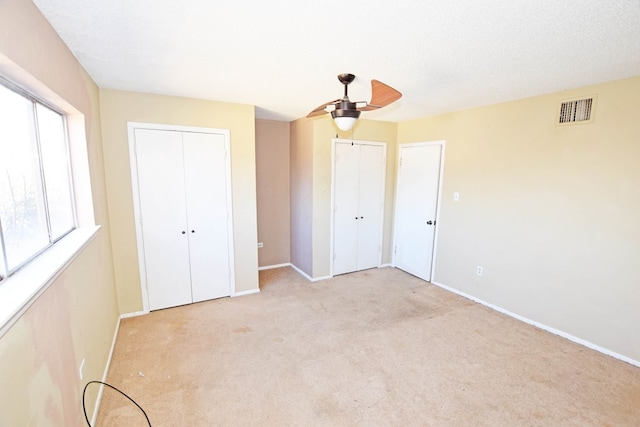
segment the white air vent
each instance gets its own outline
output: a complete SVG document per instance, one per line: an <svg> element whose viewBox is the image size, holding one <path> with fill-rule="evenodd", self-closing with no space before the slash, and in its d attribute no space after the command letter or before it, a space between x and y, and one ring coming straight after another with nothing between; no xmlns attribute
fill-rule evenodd
<svg viewBox="0 0 640 427"><path fill-rule="evenodd" d="M592 110L594 102L594 98L588 98L563 102L560 104L559 124L579 122L586 121L590 121L592 116Z"/></svg>

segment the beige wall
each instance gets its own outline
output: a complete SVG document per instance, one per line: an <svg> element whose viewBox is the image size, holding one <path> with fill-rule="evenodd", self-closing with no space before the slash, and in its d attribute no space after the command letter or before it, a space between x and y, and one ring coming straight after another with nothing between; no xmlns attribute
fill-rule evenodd
<svg viewBox="0 0 640 427"><path fill-rule="evenodd" d="M290 229L290 262L309 276L313 277L313 243L312 239L313 233L313 131L313 121L305 119L300 119L290 123L290 218L291 222Z"/></svg>
<svg viewBox="0 0 640 427"><path fill-rule="evenodd" d="M442 207L435 278L441 283L635 360L640 360L640 341L635 327L640 323L638 278L640 274L640 167L640 123L637 119L640 77L586 88L397 124L397 143L446 139L447 144ZM65 100L85 117L87 145L96 222L103 226L97 236L0 340L0 425L84 425L80 401L83 384L77 374L81 358L87 358L86 379L102 378L118 316L118 302L123 313L141 309L131 201L126 120L231 128L234 183L234 218L238 291L257 287L257 263L253 110L246 106L102 90L107 122L103 147L97 88L31 1L7 0L0 1L0 73L35 90L44 90ZM335 134L323 117L315 121L301 120L291 123L291 261L314 277L327 273L328 235L326 145ZM558 127L553 124L559 99L598 94L594 124ZM384 140L389 143L387 189L394 189L395 163L390 128L369 131L363 120L354 131L353 139ZM113 252L118 267L119 301L116 297L110 236L114 236ZM107 165L110 208L109 212L102 157ZM486 267L483 278L474 275L476 264ZM87 396L90 412L95 398L95 390ZM385 242L390 239L390 223L385 223ZM452 202L452 192L461 192L460 202ZM314 194L314 177L318 179L318 192ZM393 208L388 194L387 213ZM319 222L314 232L314 214ZM390 259L388 247L383 260Z"/></svg>
<svg viewBox="0 0 640 427"><path fill-rule="evenodd" d="M260 267L290 263L290 181L289 166L290 126L289 122L266 120L256 120L256 165L257 187L257 209L258 241L263 243L264 247L258 250L258 261Z"/></svg>
<svg viewBox="0 0 640 427"><path fill-rule="evenodd" d="M446 140L443 192L435 274L436 281L520 315L635 360L640 361L640 336L637 331L640 320L640 175L640 126L637 101L640 97L640 77L403 123L398 126L398 143L438 140ZM565 126L556 126L558 103L562 100L596 94L597 98L594 123ZM474 274L477 265L485 267L481 278ZM453 202L453 192L460 192L460 202Z"/></svg>
<svg viewBox="0 0 640 427"><path fill-rule="evenodd" d="M96 222L103 226L96 237L62 273L47 290L0 339L0 426L47 425L64 426L79 426L85 424L80 403L84 384L79 378L78 369L82 359L86 358L86 379L102 379L117 323L118 313L112 265L100 129L98 89L32 2L20 0L2 0L0 4L0 74L42 95L57 104L67 105L84 115L91 184ZM90 415L97 390L91 389L86 397Z"/></svg>
<svg viewBox="0 0 640 427"><path fill-rule="evenodd" d="M143 309L140 283L132 192L127 122L138 122L229 129L231 142L231 172L235 277L235 292L258 290L255 146L255 122L253 106L130 92L100 89L100 103L102 119L102 129L113 251L119 306L122 313L138 312Z"/></svg>

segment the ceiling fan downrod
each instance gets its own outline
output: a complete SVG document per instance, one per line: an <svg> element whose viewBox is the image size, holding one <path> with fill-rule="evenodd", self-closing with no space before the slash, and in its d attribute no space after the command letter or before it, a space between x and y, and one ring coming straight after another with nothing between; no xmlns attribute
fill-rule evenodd
<svg viewBox="0 0 640 427"><path fill-rule="evenodd" d="M343 101L349 101L348 94L348 85L355 80L355 75L348 73L343 73L338 75L338 78L340 82L344 85L344 94Z"/></svg>
<svg viewBox="0 0 640 427"><path fill-rule="evenodd" d="M339 80L344 86L344 96L339 102L335 104L335 109L331 113L331 115L334 120L339 119L344 119L351 120L354 122L360 117L360 111L358 111L356 103L351 102L348 96L348 85L355 79L355 75L347 73L344 73L337 76ZM353 126L353 122L349 127Z"/></svg>

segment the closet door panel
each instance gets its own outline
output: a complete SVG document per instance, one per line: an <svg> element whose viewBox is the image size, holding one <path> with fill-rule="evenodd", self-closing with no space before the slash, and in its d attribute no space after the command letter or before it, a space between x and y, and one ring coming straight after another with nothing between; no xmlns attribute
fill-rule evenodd
<svg viewBox="0 0 640 427"><path fill-rule="evenodd" d="M135 149L137 166L142 233L146 279L145 285L148 292L150 309L153 310L190 303L192 299L191 291L186 208L184 202L184 177L182 163L183 156L181 134L177 132L135 129Z"/></svg>
<svg viewBox="0 0 640 427"><path fill-rule="evenodd" d="M357 227L358 217L358 185L359 175L358 171L359 153L359 146L346 143L337 143L335 147L335 159L334 180L335 184L334 195L334 247L333 274L337 275L357 270L357 251L358 231Z"/></svg>
<svg viewBox="0 0 640 427"><path fill-rule="evenodd" d="M201 301L230 295L230 261L228 227L226 156L224 135L200 133L184 133L185 185L188 226L193 303Z"/></svg>
<svg viewBox="0 0 640 427"><path fill-rule="evenodd" d="M384 190L384 147L375 145L360 145L359 162L359 186L357 195L359 216L357 221L358 233L357 256L357 270L379 267L380 262L382 213Z"/></svg>

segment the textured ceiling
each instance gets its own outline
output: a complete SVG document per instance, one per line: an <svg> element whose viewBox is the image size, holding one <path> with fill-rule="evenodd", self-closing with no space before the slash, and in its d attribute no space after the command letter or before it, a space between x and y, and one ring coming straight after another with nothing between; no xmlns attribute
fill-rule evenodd
<svg viewBox="0 0 640 427"><path fill-rule="evenodd" d="M284 120L298 119L320 104L341 97L343 89L335 75L345 72L356 74L356 81L348 88L351 100L369 100L371 79L378 79L403 92L403 98L384 109L362 114L368 119L400 121L640 75L640 2L636 0L545 0L527 1L501 0L340 0L233 0L34 0L37 5L100 87L198 98L255 105L257 118Z"/></svg>

